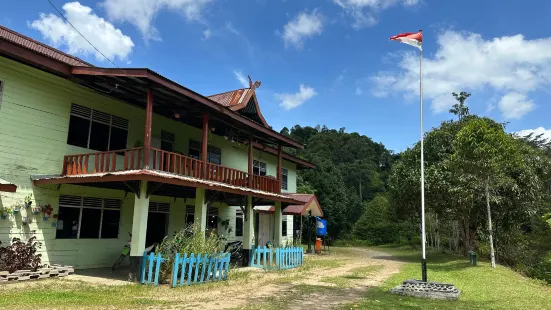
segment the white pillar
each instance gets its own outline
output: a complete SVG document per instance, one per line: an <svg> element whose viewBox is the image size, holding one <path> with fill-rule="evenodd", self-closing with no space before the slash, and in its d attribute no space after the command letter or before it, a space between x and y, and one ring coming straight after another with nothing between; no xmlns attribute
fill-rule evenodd
<svg viewBox="0 0 551 310"><path fill-rule="evenodd" d="M205 194L206 190L202 188L196 188L195 207L194 218L194 223L199 226L200 231L204 232L206 231L207 211L206 199Z"/></svg>
<svg viewBox="0 0 551 310"><path fill-rule="evenodd" d="M254 216L252 202L252 198L250 195L247 199L247 203L245 207L244 219L243 236L243 248L247 250L252 249L252 245L254 236Z"/></svg>
<svg viewBox="0 0 551 310"><path fill-rule="evenodd" d="M147 232L148 211L149 205L149 197L146 197L147 193L147 181L140 181L140 195L135 197L132 228L131 249L130 256L135 256L142 257L145 249L146 236Z"/></svg>
<svg viewBox="0 0 551 310"><path fill-rule="evenodd" d="M283 245L282 238L282 213L281 202L277 202L275 203L274 222L275 227L274 232L274 247L280 247Z"/></svg>

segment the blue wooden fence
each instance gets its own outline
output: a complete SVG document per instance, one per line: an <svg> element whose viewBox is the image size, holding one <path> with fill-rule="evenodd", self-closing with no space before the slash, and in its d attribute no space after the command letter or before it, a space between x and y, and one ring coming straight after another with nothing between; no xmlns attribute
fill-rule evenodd
<svg viewBox="0 0 551 310"><path fill-rule="evenodd" d="M192 254L188 256L188 254L180 255L178 252L175 256L172 272L172 287L188 285L213 281L227 280L230 262L230 253L208 254ZM144 253L141 271L141 284L148 284L159 285L159 276L162 264L167 260L159 254L150 254Z"/></svg>
<svg viewBox="0 0 551 310"><path fill-rule="evenodd" d="M227 279L230 262L230 253L221 253L212 255L206 254L198 254L196 257L193 253L189 257L185 253L183 257L177 253L174 260L172 275L172 287L188 285L212 281L219 281Z"/></svg>
<svg viewBox="0 0 551 310"><path fill-rule="evenodd" d="M304 261L304 256L303 249L300 247L274 248L260 247L253 248L250 261L250 267L257 267L265 269L277 269L281 270L286 269L295 268L302 265Z"/></svg>
<svg viewBox="0 0 551 310"><path fill-rule="evenodd" d="M161 265L166 259L162 258L160 253L156 255L153 253L147 254L145 252L142 260L141 279L141 284L148 284L159 285L159 276Z"/></svg>

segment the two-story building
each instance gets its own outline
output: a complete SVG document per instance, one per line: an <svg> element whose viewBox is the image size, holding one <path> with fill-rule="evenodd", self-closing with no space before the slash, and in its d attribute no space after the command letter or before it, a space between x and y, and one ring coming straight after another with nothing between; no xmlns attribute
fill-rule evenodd
<svg viewBox="0 0 551 310"><path fill-rule="evenodd" d="M254 242L261 243L270 241L279 246L293 237L292 217L313 210L313 215L322 215L318 202L295 194L297 170L313 168L313 164L282 151L282 147L303 148L301 144L271 129L260 112L255 90L260 83L250 83L250 87L210 96L203 96L149 69L141 68L100 68L8 29L0 26L0 192L0 210L11 212L0 224L0 241L7 242L14 237L27 238L34 230L42 244L42 262L72 265L78 268L110 266L132 233L131 258L135 261L142 255L146 245L157 242L195 221L203 231L213 231L230 239L242 238L245 250L250 250ZM33 214L32 207L51 205L53 210L50 218L44 218L44 213ZM272 206L271 211L254 216L254 206ZM33 205L14 213L32 193Z"/></svg>

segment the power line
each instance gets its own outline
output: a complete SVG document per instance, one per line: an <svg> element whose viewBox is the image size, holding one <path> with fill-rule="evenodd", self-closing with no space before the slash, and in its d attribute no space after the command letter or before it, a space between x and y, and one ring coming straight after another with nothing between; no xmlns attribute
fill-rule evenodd
<svg viewBox="0 0 551 310"><path fill-rule="evenodd" d="M112 64L116 67L124 72L124 70L118 66L110 59L106 56L88 40L72 23L62 14L52 2L51 0L47 0L52 7L56 10L59 15L85 40L99 53Z"/></svg>

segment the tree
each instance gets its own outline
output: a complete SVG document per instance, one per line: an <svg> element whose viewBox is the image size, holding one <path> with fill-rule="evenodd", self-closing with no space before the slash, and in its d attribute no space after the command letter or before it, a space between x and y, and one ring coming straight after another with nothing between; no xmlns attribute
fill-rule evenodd
<svg viewBox="0 0 551 310"><path fill-rule="evenodd" d="M465 101L471 96L471 94L463 91L458 94L454 92L452 94L454 97L458 102L459 103L454 104L452 108L448 111L451 113L458 116L459 120L461 120L465 117L469 115L469 108L465 105Z"/></svg>
<svg viewBox="0 0 551 310"><path fill-rule="evenodd" d="M490 200L490 188L499 182L506 182L507 177L504 167L511 163L516 154L513 138L505 133L502 126L492 121L478 118L472 120L461 129L454 140L453 146L454 152L451 158L451 163L460 171L465 172L465 174L473 176L477 184L484 184L484 190L487 213L491 260L492 267L496 268L495 257Z"/></svg>
<svg viewBox="0 0 551 310"><path fill-rule="evenodd" d="M391 215L389 207L389 200L384 195L378 195L371 201L364 204L364 211L359 220L355 223L353 231L355 237L362 240L366 240L375 245L390 243L395 241L395 226L391 220Z"/></svg>

